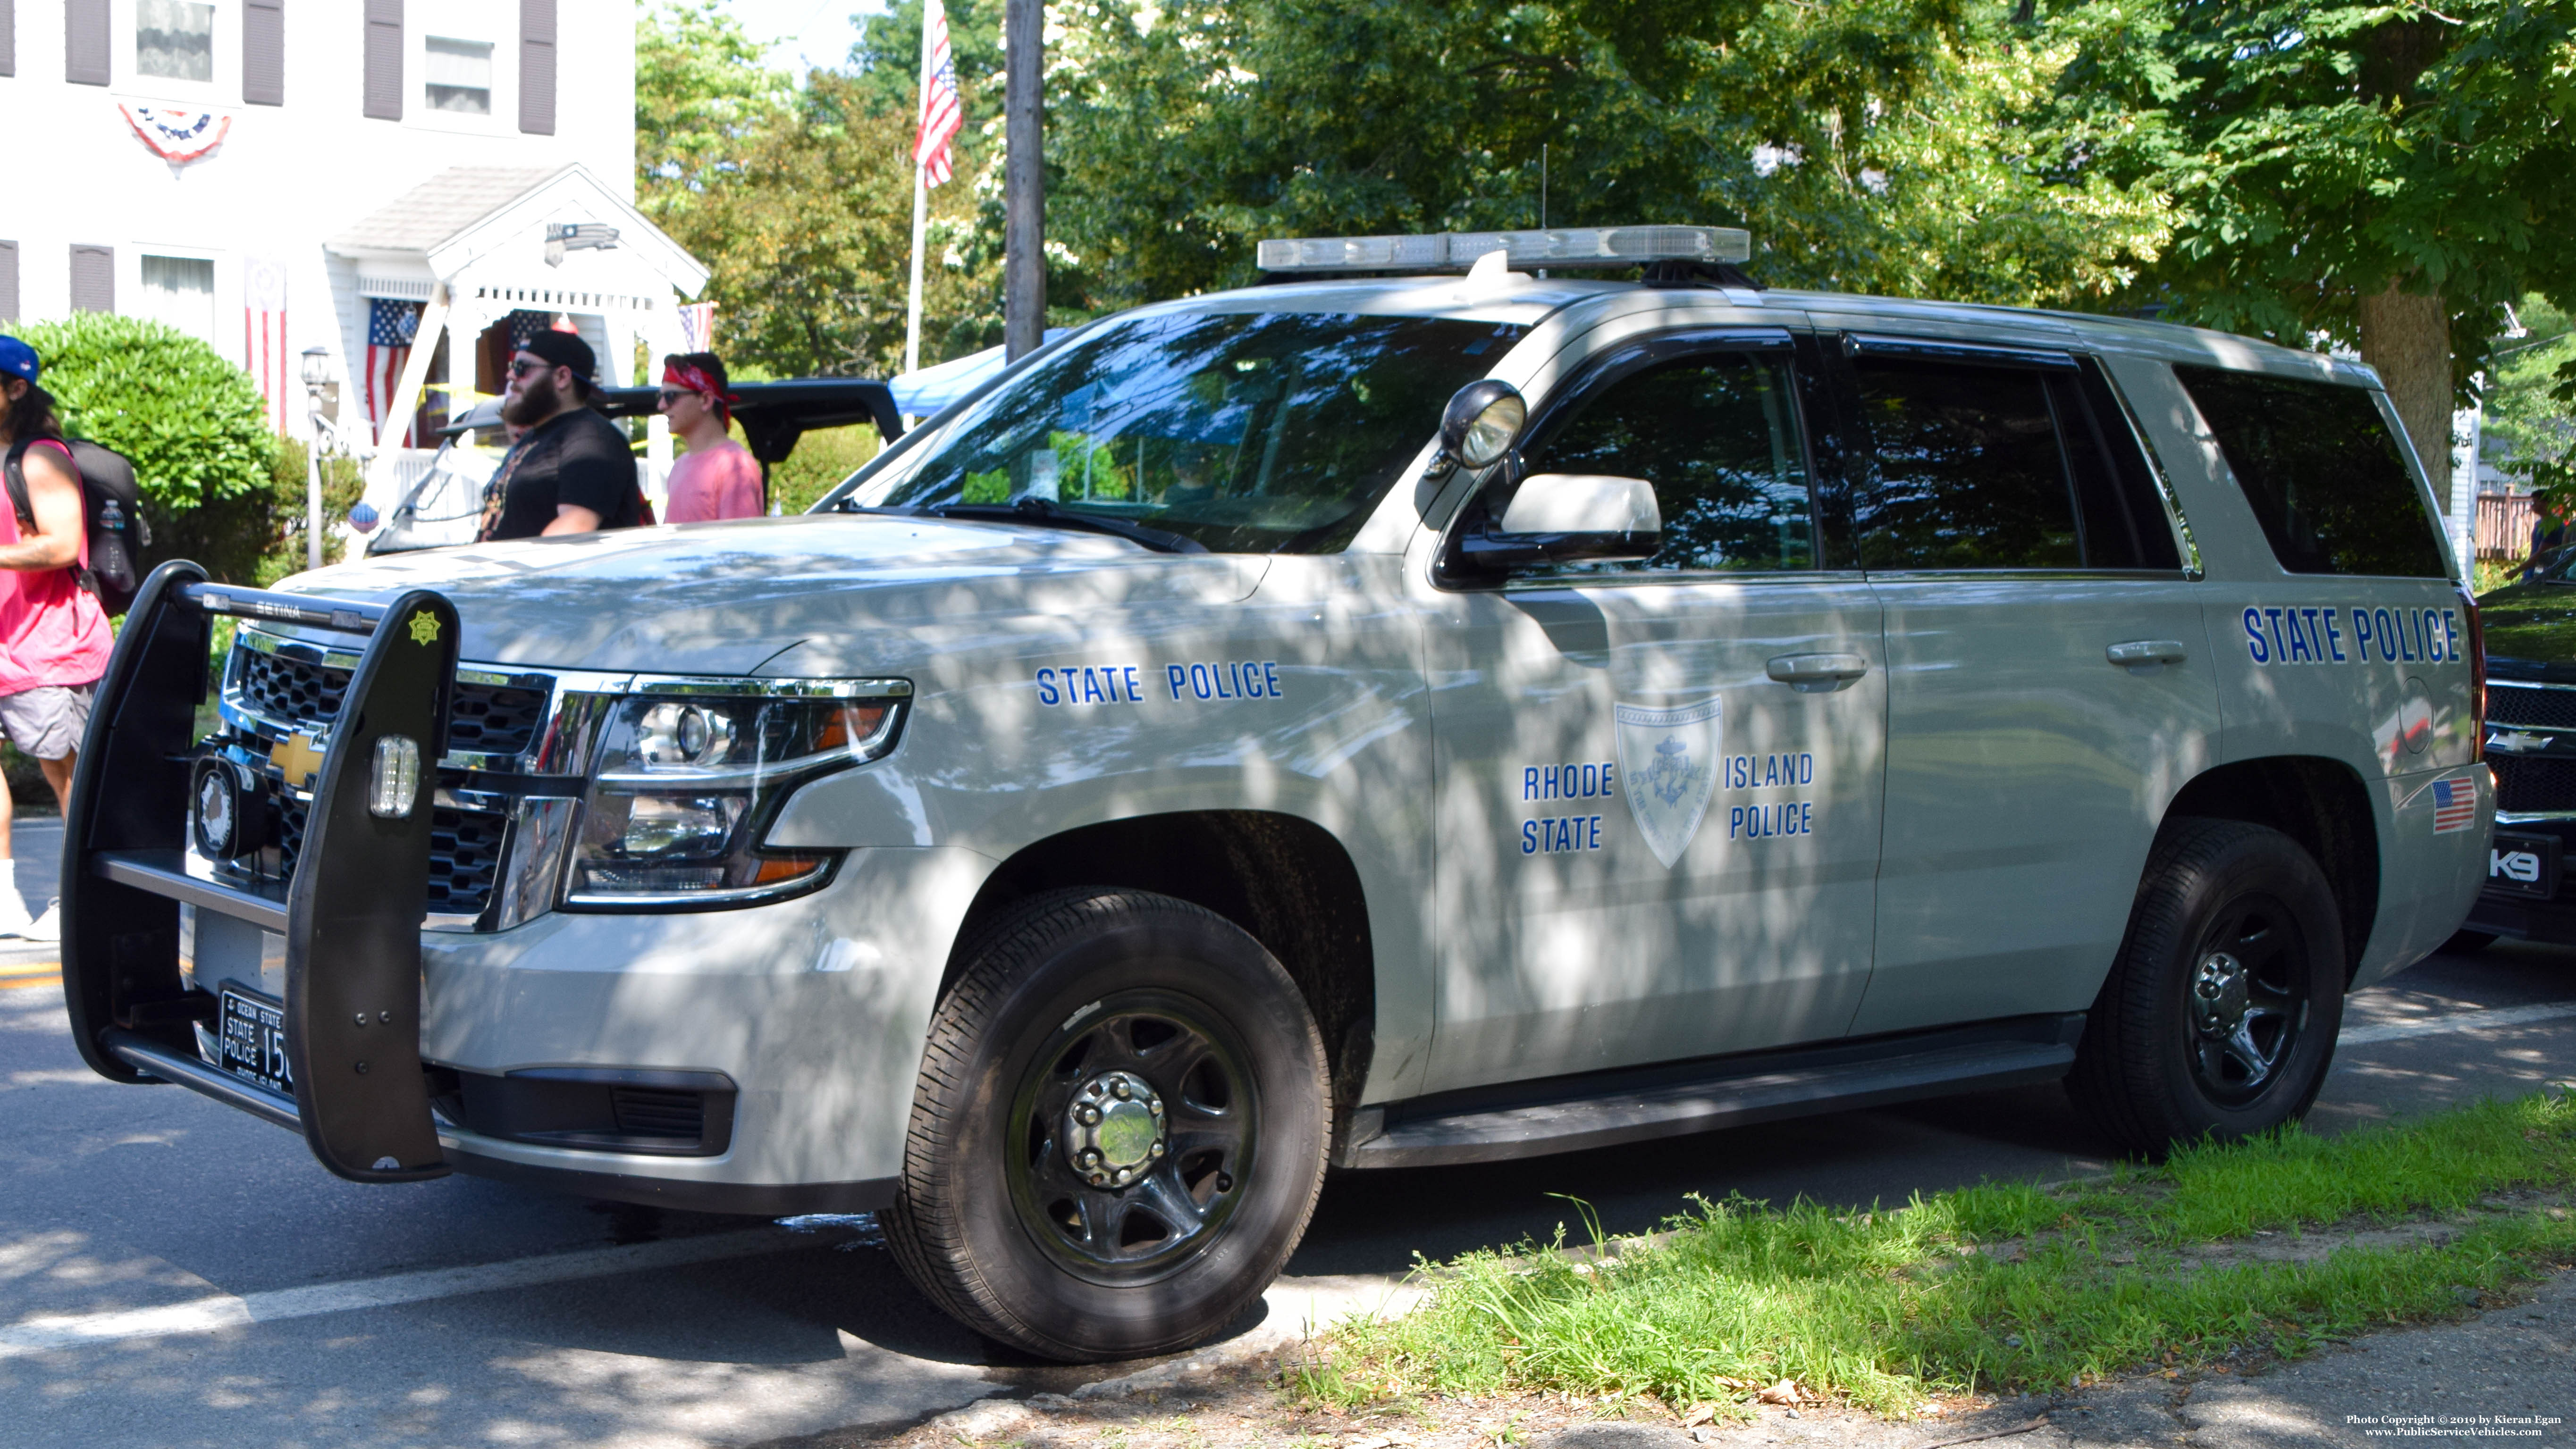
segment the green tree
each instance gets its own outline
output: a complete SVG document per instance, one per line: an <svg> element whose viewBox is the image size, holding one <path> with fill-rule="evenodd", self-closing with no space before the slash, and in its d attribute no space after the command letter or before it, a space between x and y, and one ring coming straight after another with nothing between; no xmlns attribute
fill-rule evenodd
<svg viewBox="0 0 2576 1449"><path fill-rule="evenodd" d="M2506 301L2562 283L2576 257L2576 138L2567 122L2576 112L2576 0L2463 0L2443 7L2306 0L2091 0L2062 12L2052 28L2082 47L2063 79L2062 114L2079 116L2100 142L2084 166L2167 192L2175 204L2175 242L2145 279L2139 298L2165 302L2176 317L2302 346L2319 337L2354 347L2379 370L2439 490L2449 475L2450 412L2484 362Z"/></svg>
<svg viewBox="0 0 2576 1449"><path fill-rule="evenodd" d="M912 194L909 115L871 108L859 80L818 70L810 75L794 111L766 126L743 152L737 168L668 219L674 237L713 269L707 296L719 305L721 351L774 375L883 375L900 367L907 300ZM964 184L934 190L934 217L925 284L925 356L932 359L979 347L999 323L991 266L970 256L973 198Z"/></svg>
<svg viewBox="0 0 2576 1449"><path fill-rule="evenodd" d="M716 0L654 4L639 5L636 40L635 121L639 205L664 225L712 187L735 175L760 132L786 109L794 96L791 79L760 64L760 48Z"/></svg>
<svg viewBox="0 0 2576 1449"><path fill-rule="evenodd" d="M1540 224L1543 145L1547 220L1558 225L1657 221L1744 224L1756 233L1756 273L1772 283L2027 303L2103 298L2126 283L2163 241L2163 204L2152 186L2068 166L2070 149L2090 142L2085 117L2035 127L2028 119L2074 53L2072 45L2031 43L1996 8L1946 0L1861 0L1829 8L1782 0L1541 0L1508 8L1379 5L1373 0L1191 1L1150 11L1100 4L1067 9L1050 68L1049 229L1067 248L1050 273L1051 299L1066 281L1094 308L1252 280L1253 242L1262 236L1463 230Z"/></svg>

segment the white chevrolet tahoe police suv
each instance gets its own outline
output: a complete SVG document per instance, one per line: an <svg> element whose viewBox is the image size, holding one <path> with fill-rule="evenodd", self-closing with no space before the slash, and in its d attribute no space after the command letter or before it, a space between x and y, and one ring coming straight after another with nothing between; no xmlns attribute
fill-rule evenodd
<svg viewBox="0 0 2576 1449"><path fill-rule="evenodd" d="M2326 1075L2345 997L2442 943L2480 890L2494 787L2480 758L2479 631L2398 420L2368 369L2230 336L2109 318L1755 289L1737 232L1629 229L1264 243L1272 285L1137 309L1079 328L890 448L806 516L546 539L348 564L255 592L165 565L125 625L79 766L63 890L67 995L82 1051L110 1079L181 1083L301 1132L329 1169L362 1182L480 1173L606 1198L757 1214L880 1209L901 1264L937 1304L993 1338L1067 1360L1167 1351L1213 1334L1265 1287L1298 1241L1327 1171L1517 1158L1921 1096L2061 1078L2108 1137L2135 1151L2294 1119Z"/></svg>

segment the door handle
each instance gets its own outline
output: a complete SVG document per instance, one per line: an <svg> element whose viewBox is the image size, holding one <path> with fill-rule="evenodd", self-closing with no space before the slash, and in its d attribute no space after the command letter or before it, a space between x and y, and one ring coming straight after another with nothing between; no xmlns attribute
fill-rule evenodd
<svg viewBox="0 0 2576 1449"><path fill-rule="evenodd" d="M1766 674L1772 680L1783 683L1800 692L1830 692L1844 688L1867 672L1868 664L1862 655L1845 653L1778 655L1766 661Z"/></svg>
<svg viewBox="0 0 2576 1449"><path fill-rule="evenodd" d="M2111 644L2105 650L2109 663L2124 667L2133 667L2182 663L2186 657L2186 648L2180 640L2140 640Z"/></svg>

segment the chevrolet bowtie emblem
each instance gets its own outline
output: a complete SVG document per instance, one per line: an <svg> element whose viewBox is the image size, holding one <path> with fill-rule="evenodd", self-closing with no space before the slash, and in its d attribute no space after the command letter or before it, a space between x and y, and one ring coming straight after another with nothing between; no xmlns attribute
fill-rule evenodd
<svg viewBox="0 0 2576 1449"><path fill-rule="evenodd" d="M310 789L324 762L326 751L321 742L313 735L299 731L273 747L269 757L270 763L281 771L286 784L297 789Z"/></svg>
<svg viewBox="0 0 2576 1449"><path fill-rule="evenodd" d="M2551 739L2545 735L2521 731L2500 731L2490 734L2486 742L2487 748L2508 753L2538 752L2547 749Z"/></svg>

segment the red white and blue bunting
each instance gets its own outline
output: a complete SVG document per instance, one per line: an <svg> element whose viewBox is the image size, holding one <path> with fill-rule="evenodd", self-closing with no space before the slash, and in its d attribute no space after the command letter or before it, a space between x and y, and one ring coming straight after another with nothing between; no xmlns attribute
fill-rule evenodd
<svg viewBox="0 0 2576 1449"><path fill-rule="evenodd" d="M118 106L139 138L153 153L174 164L183 164L203 158L221 145L228 131L231 118L215 112L144 106L122 101Z"/></svg>

